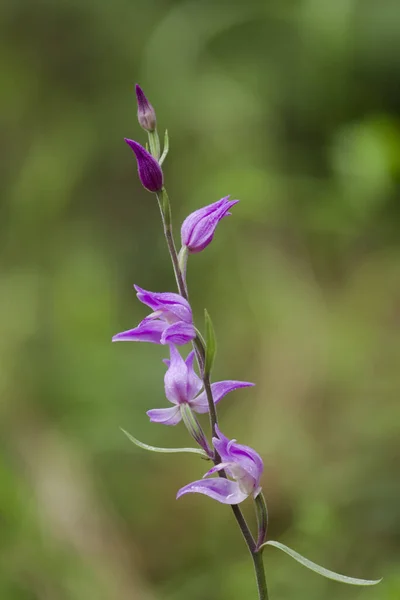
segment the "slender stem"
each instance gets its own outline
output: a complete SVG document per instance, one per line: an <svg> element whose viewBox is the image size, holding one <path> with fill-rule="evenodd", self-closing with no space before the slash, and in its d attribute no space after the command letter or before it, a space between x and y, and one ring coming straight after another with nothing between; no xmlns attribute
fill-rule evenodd
<svg viewBox="0 0 400 600"><path fill-rule="evenodd" d="M168 196L164 187L163 189L157 196L164 229L164 233L172 263L179 293L184 298L188 301L188 292L185 280L181 270L172 231L171 216L171 211ZM258 590L259 600L268 600L268 595L264 567L262 557L262 551L257 551L257 546L243 513L238 505L231 505L232 510L252 558L256 575ZM215 428L218 423L217 413L213 397L210 379L204 372L205 356L205 349L202 341L198 335L193 342L208 402L212 435L215 436ZM216 465L221 462L220 455L215 451L213 460ZM219 473L220 477L227 478L226 472L222 469Z"/></svg>
<svg viewBox="0 0 400 600"><path fill-rule="evenodd" d="M257 551L252 553L252 557L256 576L258 591L259 600L268 600L268 592L264 567L262 555L262 551Z"/></svg>
<svg viewBox="0 0 400 600"><path fill-rule="evenodd" d="M268 525L268 513L267 506L264 495L261 491L257 496L255 500L256 511L257 517L258 529L257 550L259 550L261 546L265 541L267 533Z"/></svg>
<svg viewBox="0 0 400 600"><path fill-rule="evenodd" d="M255 550L255 542L251 532L243 514L239 506L236 504L231 506L232 511L235 517L247 546L250 553L253 557ZM220 476L226 478L225 472L220 472Z"/></svg>
<svg viewBox="0 0 400 600"><path fill-rule="evenodd" d="M202 369L202 379L208 402L210 419L211 428L213 438L216 435L215 428L218 423L218 418L216 408L213 397L210 379L209 376L204 373L204 367ZM195 347L199 357L199 361L203 367L205 362L205 349L202 341L198 335L194 341Z"/></svg>
<svg viewBox="0 0 400 600"><path fill-rule="evenodd" d="M204 432L192 410L189 404L182 404L180 408L182 418L185 425L187 429L193 438L201 447L207 454L209 458L213 459L214 455L213 451L210 447L208 441Z"/></svg>
<svg viewBox="0 0 400 600"><path fill-rule="evenodd" d="M182 297L188 300L188 294L185 282L180 269L178 257L173 236L169 203L168 197L165 188L163 188L160 193L157 194L157 198L163 223L164 233L172 263L175 277L179 292ZM168 210L169 214L167 219L165 213L165 212L164 203L168 203Z"/></svg>

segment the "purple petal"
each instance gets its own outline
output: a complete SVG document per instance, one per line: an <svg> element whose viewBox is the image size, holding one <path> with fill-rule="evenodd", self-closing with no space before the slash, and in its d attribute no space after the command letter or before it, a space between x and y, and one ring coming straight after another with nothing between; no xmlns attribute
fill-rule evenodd
<svg viewBox="0 0 400 600"><path fill-rule="evenodd" d="M248 495L253 492L255 486L255 482L253 477L245 470L243 466L236 462L231 461L227 462L222 462L210 469L203 477L204 478L216 473L217 471L225 470L226 474L232 479L238 482L242 491Z"/></svg>
<svg viewBox="0 0 400 600"><path fill-rule="evenodd" d="M250 387L255 385L250 382L244 382L232 380L227 380L225 381L217 382L212 384L211 387L213 395L214 400L214 404L217 404L226 394L239 388ZM207 397L204 390L198 397L191 401L191 405L194 410L199 413L206 413L209 411Z"/></svg>
<svg viewBox="0 0 400 600"><path fill-rule="evenodd" d="M221 478L214 478L212 479L200 480L189 484L180 489L177 494L177 499L183 495L189 493L200 493L208 496L224 504L237 504L246 499L248 495L241 491L238 483L236 482Z"/></svg>
<svg viewBox="0 0 400 600"><path fill-rule="evenodd" d="M138 173L142 185L150 192L160 192L163 186L163 173L157 160L136 141L125 138L126 143L130 146L134 153L137 161Z"/></svg>
<svg viewBox="0 0 400 600"><path fill-rule="evenodd" d="M132 341L147 342L159 344L161 343L161 337L166 327L168 327L166 323L159 320L149 320L145 319L135 328L116 334L112 339L113 342L118 341Z"/></svg>
<svg viewBox="0 0 400 600"><path fill-rule="evenodd" d="M212 240L217 226L220 220L229 214L229 209L239 201L237 200L230 201L228 196L216 202L200 209L194 212L186 218L182 225L181 232L182 245L187 247L191 253L199 252L205 248Z"/></svg>
<svg viewBox="0 0 400 600"><path fill-rule="evenodd" d="M229 444L231 440L222 434L217 424L215 430L218 437L213 437L212 440L214 446L223 461L230 458L229 457L227 450Z"/></svg>
<svg viewBox="0 0 400 600"><path fill-rule="evenodd" d="M187 393L188 381L188 370L185 362L182 358L179 352L172 343L170 346L170 365L164 377L165 394L169 401L175 404L183 403L188 401Z"/></svg>
<svg viewBox="0 0 400 600"><path fill-rule="evenodd" d="M156 127L156 117L154 109L149 102L142 89L137 83L135 89L137 100L138 109L137 113L139 124L147 131L154 131Z"/></svg>
<svg viewBox="0 0 400 600"><path fill-rule="evenodd" d="M230 462L238 465L246 472L247 476L240 476L247 488L250 480L254 490L259 487L260 480L263 470L263 461L257 452L252 448L237 443L236 440L230 440L223 435L216 425L216 432L219 437L213 437L212 441L215 448L220 456L222 461L226 463Z"/></svg>
<svg viewBox="0 0 400 600"><path fill-rule="evenodd" d="M174 407L159 409L153 409L146 412L149 417L151 422L159 423L172 426L178 424L182 419L179 407Z"/></svg>
<svg viewBox="0 0 400 600"><path fill-rule="evenodd" d="M186 359L186 363L188 374L188 379L187 396L190 401L199 393L203 386L202 380L198 376L194 370L193 364L194 362L195 352L191 351Z"/></svg>
<svg viewBox="0 0 400 600"><path fill-rule="evenodd" d="M137 292L137 296L140 301L156 311L160 311L168 318L172 320L169 322L183 321L187 323L192 323L192 312L188 301L178 294L174 293L156 293L145 290L136 285L134 287Z"/></svg>
<svg viewBox="0 0 400 600"><path fill-rule="evenodd" d="M264 468L263 462L259 454L253 448L239 444L233 439L228 445L227 450L227 454L230 458L230 460L240 464L253 479L254 481L254 487L258 487Z"/></svg>
<svg viewBox="0 0 400 600"><path fill-rule="evenodd" d="M166 327L161 337L161 344L168 344L183 345L191 341L196 337L196 333L194 328L192 324L185 323L181 321Z"/></svg>
<svg viewBox="0 0 400 600"><path fill-rule="evenodd" d="M210 469L203 477L203 479L222 470L227 469L231 466L231 463L227 462L222 462Z"/></svg>

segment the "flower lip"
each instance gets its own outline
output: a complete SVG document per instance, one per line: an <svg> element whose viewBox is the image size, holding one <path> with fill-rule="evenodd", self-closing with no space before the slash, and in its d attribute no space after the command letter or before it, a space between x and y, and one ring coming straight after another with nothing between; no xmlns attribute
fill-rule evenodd
<svg viewBox="0 0 400 600"><path fill-rule="evenodd" d="M134 153L136 158L139 178L142 184L148 191L156 193L160 191L163 187L163 172L157 160L142 146L137 142L131 139L125 138L125 141L130 147Z"/></svg>

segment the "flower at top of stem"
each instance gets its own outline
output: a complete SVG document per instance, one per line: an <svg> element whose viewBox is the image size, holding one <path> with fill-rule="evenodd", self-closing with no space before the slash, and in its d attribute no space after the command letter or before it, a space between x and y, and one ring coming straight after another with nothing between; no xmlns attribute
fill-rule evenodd
<svg viewBox="0 0 400 600"><path fill-rule="evenodd" d="M188 248L189 252L194 253L202 251L212 240L214 236L215 230L220 220L226 216L230 215L229 209L240 201L238 200L229 200L230 196L226 196L218 201L195 211L188 216L183 223L181 229L181 235L182 245Z"/></svg>
<svg viewBox="0 0 400 600"><path fill-rule="evenodd" d="M128 144L133 151L137 160L138 174L143 187L151 192L159 192L163 187L163 172L157 160L142 146L137 142L133 140L125 138L126 143Z"/></svg>
<svg viewBox="0 0 400 600"><path fill-rule="evenodd" d="M188 343L196 337L196 333L193 324L192 311L188 301L178 294L174 293L156 293L145 290L136 285L134 285L139 300L151 308L154 311L149 315L135 328L116 334L111 341L142 341L160 344L171 344L182 345Z"/></svg>
<svg viewBox="0 0 400 600"><path fill-rule="evenodd" d="M153 132L156 128L156 115L153 107L148 100L140 86L136 83L135 89L138 109L137 114L139 123L143 129L149 132Z"/></svg>
<svg viewBox="0 0 400 600"><path fill-rule="evenodd" d="M177 498L188 493L200 493L208 496L224 504L238 504L251 495L256 498L261 491L260 481L263 470L263 461L257 452L251 448L237 443L234 439L230 440L222 434L217 425L216 428L217 437L213 437L213 444L221 458L221 462L208 471L201 480L190 483L178 491ZM224 470L230 479L222 478L203 479L221 470Z"/></svg>
<svg viewBox="0 0 400 600"><path fill-rule="evenodd" d="M182 405L188 404L193 411L201 414L209 412L209 405L205 391L201 391L203 386L203 382L194 371L194 358L195 354L192 350L184 361L177 348L171 344L170 347L170 360L164 360L168 367L164 380L166 398L175 406L169 408L165 408L149 410L147 414L152 422L161 423L167 425L175 425L180 422L182 418L181 409ZM215 405L227 394L235 389L253 386L254 383L230 380L213 383L211 386Z"/></svg>

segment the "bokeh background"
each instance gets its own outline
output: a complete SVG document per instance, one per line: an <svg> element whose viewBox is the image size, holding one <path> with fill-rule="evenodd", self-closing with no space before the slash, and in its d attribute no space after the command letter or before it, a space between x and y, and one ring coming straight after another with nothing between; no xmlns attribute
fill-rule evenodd
<svg viewBox="0 0 400 600"><path fill-rule="evenodd" d="M186 430L149 424L146 409L167 406L163 390L165 348L147 344L110 344L112 334L135 325L147 313L132 291L133 282L155 291L175 290L154 197L139 186L133 154L123 143L124 135L145 142L137 122L133 83L140 82L156 108L160 127L169 129L171 149L164 168L177 231L187 213L228 194L241 200L231 217L220 224L214 243L189 261L189 283L194 312L200 327L205 306L212 316L220 343L214 378L256 381L256 388L234 392L220 404L222 431L258 449L265 461L264 487L270 510L270 535L327 567L352 576L385 579L378 587L361 589L323 580L272 547L265 554L271 600L397 600L400 596L400 484L399 479L400 393L400 6L398 0L179 0L3 0L1 4L0 67L1 179L0 234L0 598L6 600L244 600L257 598L251 562L229 509L196 494L175 501L176 489L203 474L206 464L191 455L163 456L138 450L119 432L120 425L150 445L190 445ZM254 525L251 502L243 508Z"/></svg>

